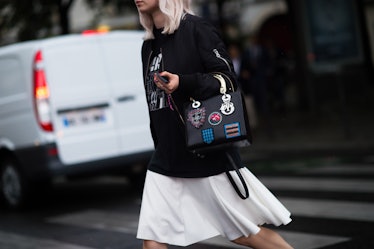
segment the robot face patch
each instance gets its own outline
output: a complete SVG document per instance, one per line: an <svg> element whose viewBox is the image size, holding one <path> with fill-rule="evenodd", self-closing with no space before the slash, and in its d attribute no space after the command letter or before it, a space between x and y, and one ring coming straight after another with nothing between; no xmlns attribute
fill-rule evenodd
<svg viewBox="0 0 374 249"><path fill-rule="evenodd" d="M197 108L192 110L188 112L188 119L187 119L195 128L199 128L204 124L206 115L206 111L204 107L202 108Z"/></svg>

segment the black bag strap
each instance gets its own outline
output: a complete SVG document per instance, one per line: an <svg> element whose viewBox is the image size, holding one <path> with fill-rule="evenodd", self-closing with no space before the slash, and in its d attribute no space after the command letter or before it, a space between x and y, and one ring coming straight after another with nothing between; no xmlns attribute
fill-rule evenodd
<svg viewBox="0 0 374 249"><path fill-rule="evenodd" d="M245 191L245 192L244 196L239 189L239 188L234 180L231 175L230 172L226 171L226 175L228 176L229 180L237 193L243 200L248 198L249 197L249 193L247 185L241 173L238 168L229 152L226 152L227 158L228 156L229 161L234 168L242 184Z"/></svg>

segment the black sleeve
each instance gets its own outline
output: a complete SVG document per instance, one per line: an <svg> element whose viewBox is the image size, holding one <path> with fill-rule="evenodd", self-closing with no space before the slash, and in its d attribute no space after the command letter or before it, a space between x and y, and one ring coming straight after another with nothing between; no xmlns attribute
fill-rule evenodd
<svg viewBox="0 0 374 249"><path fill-rule="evenodd" d="M215 27L208 22L201 19L195 25L194 35L200 60L201 60L204 67L204 72L186 75L180 75L180 87L190 93L192 98L199 99L205 99L217 94L219 94L220 83L217 79L213 77L213 73L220 73L226 75L225 79L229 78L231 81L235 89L237 88L236 77L233 67L232 62L225 45L220 35ZM230 86L228 80L226 80L228 89Z"/></svg>

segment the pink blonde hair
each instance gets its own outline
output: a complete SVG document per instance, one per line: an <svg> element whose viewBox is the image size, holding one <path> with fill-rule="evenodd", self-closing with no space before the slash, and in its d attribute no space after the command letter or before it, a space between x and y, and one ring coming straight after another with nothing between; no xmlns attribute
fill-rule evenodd
<svg viewBox="0 0 374 249"><path fill-rule="evenodd" d="M179 28L180 22L184 14L187 13L193 14L193 13L190 7L190 0L159 0L159 7L162 13L166 16L166 20L163 32L163 34L171 34L175 32ZM144 14L139 12L140 22L146 32L144 40L154 39L153 30L154 24L152 18L149 14Z"/></svg>

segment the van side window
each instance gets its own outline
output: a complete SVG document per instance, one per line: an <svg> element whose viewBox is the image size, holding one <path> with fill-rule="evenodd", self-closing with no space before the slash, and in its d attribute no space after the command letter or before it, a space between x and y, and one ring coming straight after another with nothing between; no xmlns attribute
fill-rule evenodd
<svg viewBox="0 0 374 249"><path fill-rule="evenodd" d="M22 76L22 69L20 61L15 58L6 58L1 60L0 61L0 104L6 102L11 101L13 97L17 97L14 95L21 94L25 93L26 82L21 80Z"/></svg>

